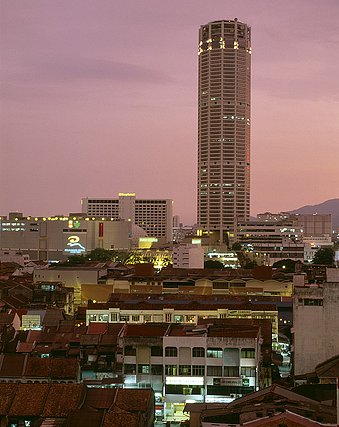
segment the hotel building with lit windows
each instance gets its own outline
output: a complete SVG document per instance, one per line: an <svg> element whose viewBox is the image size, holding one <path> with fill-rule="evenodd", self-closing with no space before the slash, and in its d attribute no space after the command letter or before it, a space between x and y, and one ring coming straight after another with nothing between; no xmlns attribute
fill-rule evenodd
<svg viewBox="0 0 339 427"><path fill-rule="evenodd" d="M250 210L250 107L251 53L251 37L250 26L235 19L215 21L202 26L199 31L199 45L198 49L199 61L198 105L198 225L204 234L209 236L214 243L228 243L229 239L233 240L234 224L240 220L245 221L249 220Z"/></svg>
<svg viewBox="0 0 339 427"><path fill-rule="evenodd" d="M136 199L135 193L119 193L119 197L111 199L85 198L81 199L82 212L89 216L100 216L113 218L114 220L121 219L129 221L141 227L146 233L148 237L158 239L159 243L163 243L172 242L173 238L173 201L170 199Z"/></svg>

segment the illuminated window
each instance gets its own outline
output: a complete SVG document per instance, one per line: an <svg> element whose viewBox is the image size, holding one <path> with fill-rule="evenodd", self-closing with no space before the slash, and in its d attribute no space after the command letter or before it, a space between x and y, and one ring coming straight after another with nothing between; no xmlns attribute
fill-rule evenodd
<svg viewBox="0 0 339 427"><path fill-rule="evenodd" d="M241 374L242 376L251 377L255 377L256 375L256 368L252 367L241 367Z"/></svg>
<svg viewBox="0 0 339 427"><path fill-rule="evenodd" d="M165 365L165 374L169 376L177 376L178 369L177 371L177 365Z"/></svg>
<svg viewBox="0 0 339 427"><path fill-rule="evenodd" d="M138 373L141 374L149 374L150 372L150 365L146 365L142 364L143 365L138 365Z"/></svg>
<svg viewBox="0 0 339 427"><path fill-rule="evenodd" d="M253 348L245 348L241 350L241 358L255 358L255 349Z"/></svg>
<svg viewBox="0 0 339 427"><path fill-rule="evenodd" d="M165 316L165 322L171 322L172 320L172 314L170 313L166 313Z"/></svg>
<svg viewBox="0 0 339 427"><path fill-rule="evenodd" d="M207 357L210 358L222 358L222 356L223 352L221 348L207 348Z"/></svg>
<svg viewBox="0 0 339 427"><path fill-rule="evenodd" d="M111 313L111 322L117 322L118 320L118 314L116 313Z"/></svg>
<svg viewBox="0 0 339 427"><path fill-rule="evenodd" d="M179 365L179 376L191 376L191 366L189 365Z"/></svg>

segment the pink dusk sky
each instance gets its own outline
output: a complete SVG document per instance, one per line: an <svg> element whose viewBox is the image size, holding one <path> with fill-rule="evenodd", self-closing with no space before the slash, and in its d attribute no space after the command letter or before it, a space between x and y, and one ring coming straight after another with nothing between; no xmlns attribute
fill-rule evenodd
<svg viewBox="0 0 339 427"><path fill-rule="evenodd" d="M1 155L0 187L1 191L0 215L16 210L28 215L48 215L80 211L80 198L85 197L116 197L118 192L135 192L139 198L173 198L175 212L185 224L195 223L196 215L197 111L197 40L200 25L216 20L237 18L252 27L252 130L251 153L251 213L287 210L339 197L339 0L240 0L236 1L220 0L90 0L2 0L0 29L1 71L1 117L0 121Z"/></svg>

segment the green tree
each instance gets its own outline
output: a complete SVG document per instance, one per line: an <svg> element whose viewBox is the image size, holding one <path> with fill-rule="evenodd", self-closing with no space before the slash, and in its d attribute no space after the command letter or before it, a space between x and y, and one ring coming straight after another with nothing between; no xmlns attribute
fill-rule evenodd
<svg viewBox="0 0 339 427"><path fill-rule="evenodd" d="M232 246L232 250L236 252L238 252L242 250L242 246L240 242L235 242Z"/></svg>
<svg viewBox="0 0 339 427"><path fill-rule="evenodd" d="M93 250L86 255L86 258L91 261L98 261L102 262L111 261L113 257L114 253L113 255L112 251L101 248L97 248Z"/></svg>
<svg viewBox="0 0 339 427"><path fill-rule="evenodd" d="M322 248L317 251L313 259L313 264L329 265L333 265L334 261L334 249L331 247L325 247L327 248Z"/></svg>
<svg viewBox="0 0 339 427"><path fill-rule="evenodd" d="M67 266L73 266L85 264L86 262L87 261L85 256L83 255L73 255L67 258L69 259L64 263L60 264L62 265Z"/></svg>
<svg viewBox="0 0 339 427"><path fill-rule="evenodd" d="M89 261L94 261L105 262L109 261L120 262L125 262L129 255L128 252L123 251L119 251L109 250L101 248L96 248L86 255L86 259Z"/></svg>
<svg viewBox="0 0 339 427"><path fill-rule="evenodd" d="M208 260L204 262L204 268L207 269L223 269L224 266L223 265L220 261L214 260Z"/></svg>
<svg viewBox="0 0 339 427"><path fill-rule="evenodd" d="M243 266L244 269L252 269L258 266L257 262L254 260L246 260L245 264Z"/></svg>
<svg viewBox="0 0 339 427"><path fill-rule="evenodd" d="M284 259L274 263L271 267L276 268L286 273L294 273L295 271L295 267L296 261L294 261L290 259Z"/></svg>

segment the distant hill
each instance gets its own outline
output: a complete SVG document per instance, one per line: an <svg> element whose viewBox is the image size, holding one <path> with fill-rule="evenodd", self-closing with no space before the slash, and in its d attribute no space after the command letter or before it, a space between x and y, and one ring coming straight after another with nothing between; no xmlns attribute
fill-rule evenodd
<svg viewBox="0 0 339 427"><path fill-rule="evenodd" d="M289 211L290 213L309 214L317 213L322 214L332 214L332 219L333 227L339 227L339 198L335 199L331 199L319 204L315 205L307 205L292 211Z"/></svg>

